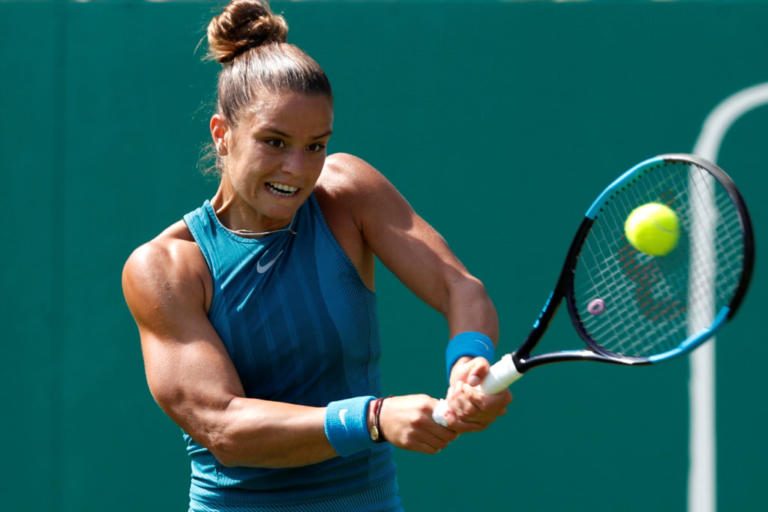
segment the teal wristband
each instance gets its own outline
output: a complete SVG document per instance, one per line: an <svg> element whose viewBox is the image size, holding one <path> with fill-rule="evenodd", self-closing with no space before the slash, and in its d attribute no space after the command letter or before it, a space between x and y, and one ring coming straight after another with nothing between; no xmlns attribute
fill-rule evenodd
<svg viewBox="0 0 768 512"><path fill-rule="evenodd" d="M446 371L449 381L452 368L458 359L465 356L478 357L483 357L493 363L495 350L493 342L487 335L478 332L468 331L457 334L451 339L446 349Z"/></svg>
<svg viewBox="0 0 768 512"><path fill-rule="evenodd" d="M367 422L367 415L369 403L376 398L372 396L361 396L332 402L327 405L324 428L326 436L337 453L341 456L348 456L372 447L374 443L369 432Z"/></svg>

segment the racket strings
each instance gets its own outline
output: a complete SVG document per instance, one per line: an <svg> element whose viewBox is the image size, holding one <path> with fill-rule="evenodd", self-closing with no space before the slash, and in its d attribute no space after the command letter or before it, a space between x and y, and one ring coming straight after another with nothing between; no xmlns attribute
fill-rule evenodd
<svg viewBox="0 0 768 512"><path fill-rule="evenodd" d="M668 281L658 283L661 272L657 265L637 257L636 252L623 236L623 221L634 207L651 201L645 200L640 187L634 185L621 194L617 195L612 204L601 213L601 221L592 228L597 237L590 237L590 247L582 251L582 258L590 262L587 274L594 290L611 290L606 301L607 308L629 322L599 322L590 332L593 338L610 351L634 356L640 339L635 331L640 328L645 328L645 335L663 343L665 338L656 322L643 322L644 318L653 318L675 305L669 301L653 301L652 291L654 287L669 288ZM664 202L674 204L677 199L669 191L671 185L665 181L653 183L651 188L662 191ZM592 278L597 268L603 279L597 280ZM616 238L616 227L622 225L622 235ZM600 262L611 262L612 264L600 266ZM638 307L643 316L636 315ZM588 258L588 253L594 257Z"/></svg>
<svg viewBox="0 0 768 512"><path fill-rule="evenodd" d="M738 211L724 187L705 170L686 162L663 163L649 168L615 194L602 208L582 248L574 278L574 300L578 315L587 333L598 346L613 353L635 357L648 357L675 349L692 334L710 325L716 312L728 304L739 281L743 264L743 241ZM665 256L651 256L633 248L624 235L624 222L634 208L649 202L663 203L675 211L679 219L680 237L675 249ZM597 300L603 304L602 309L593 307Z"/></svg>

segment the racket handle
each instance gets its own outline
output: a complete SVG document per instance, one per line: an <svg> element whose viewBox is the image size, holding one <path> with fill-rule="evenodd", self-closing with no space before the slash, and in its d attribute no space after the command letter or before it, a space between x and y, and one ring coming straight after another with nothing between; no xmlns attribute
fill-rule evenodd
<svg viewBox="0 0 768 512"><path fill-rule="evenodd" d="M487 394L494 394L498 393L506 388L521 377L522 373L518 371L511 354L506 354L490 368L489 373L481 384L476 388ZM449 408L446 400L441 399L433 410L433 421L447 428L447 423L445 419L445 415Z"/></svg>
<svg viewBox="0 0 768 512"><path fill-rule="evenodd" d="M512 354L506 354L490 368L489 373L479 387L487 394L494 394L498 393L506 388L521 377L522 373L518 371L513 359Z"/></svg>

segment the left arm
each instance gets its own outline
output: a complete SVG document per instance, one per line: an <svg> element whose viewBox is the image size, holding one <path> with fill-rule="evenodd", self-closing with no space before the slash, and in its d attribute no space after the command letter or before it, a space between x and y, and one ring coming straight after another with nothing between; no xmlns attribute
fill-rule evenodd
<svg viewBox="0 0 768 512"><path fill-rule="evenodd" d="M390 182L370 165L352 155L332 155L326 164L325 184L343 183L346 192L341 202L351 214L357 231L362 235L363 245L379 258L413 293L446 317L451 337L463 331L477 331L488 335L495 343L498 338L498 318L494 306L481 281L472 275L451 251L443 237L418 215ZM451 405L454 413L446 418L450 427L458 431L478 430L486 426L504 411L511 398L508 391L490 397L467 387L459 391ZM459 387L460 382L479 383L488 371L489 364L482 358L467 358L459 359L451 374L451 384Z"/></svg>

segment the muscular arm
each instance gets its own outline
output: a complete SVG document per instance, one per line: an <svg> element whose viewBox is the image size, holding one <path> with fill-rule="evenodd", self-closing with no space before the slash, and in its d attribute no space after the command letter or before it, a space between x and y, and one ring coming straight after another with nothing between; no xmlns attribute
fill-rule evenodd
<svg viewBox="0 0 768 512"><path fill-rule="evenodd" d="M289 467L313 464L338 455L325 436L325 408L247 398L234 366L220 338L208 320L206 313L212 291L207 267L197 247L183 227L177 226L155 240L137 249L128 260L123 271L123 287L126 300L139 328L146 374L151 393L159 405L175 422L226 466ZM402 448L427 453L436 453L455 437L454 433L429 421L435 400L425 395L409 395L388 399L386 409L398 419L390 423L387 433L392 444ZM374 421L369 411L369 425Z"/></svg>
<svg viewBox="0 0 768 512"><path fill-rule="evenodd" d="M344 199L335 202L345 204L350 212L357 231L362 235L364 244L416 295L446 317L451 335L470 330L483 332L496 341L498 337L498 320L496 312L482 282L470 274L450 249L444 238L416 213L392 184L369 164L351 155L335 154L328 158L322 182L326 194L333 194ZM363 274L373 269L361 253L356 263ZM372 276L362 276L372 287Z"/></svg>
<svg viewBox="0 0 768 512"><path fill-rule="evenodd" d="M245 398L241 383L223 344L207 318L206 307L205 263L193 242L163 236L133 252L123 271L123 287L126 300L139 328L148 384L153 396L164 411L199 443L207 448L224 465L272 467L298 466L322 461L337 455L324 435L324 409Z"/></svg>
<svg viewBox="0 0 768 512"><path fill-rule="evenodd" d="M451 336L466 331L477 331L486 334L496 343L498 336L498 316L481 280L471 275L450 249L445 240L425 221L417 214L389 181L367 163L350 155L338 154L328 158L323 184L325 193L345 197L342 201L335 202L349 205L356 230L363 236L363 246L368 248L414 293L446 317ZM451 374L451 383L456 386L447 423L458 432L482 430L499 415L504 413L512 395L507 391L491 397L470 389L483 379L490 365L484 359L464 357L458 361ZM372 264L366 260L366 252L350 242L341 229L341 242L348 244L347 252L358 258L358 269L362 270L363 278L372 283L372 275L366 276L366 270L372 271Z"/></svg>

